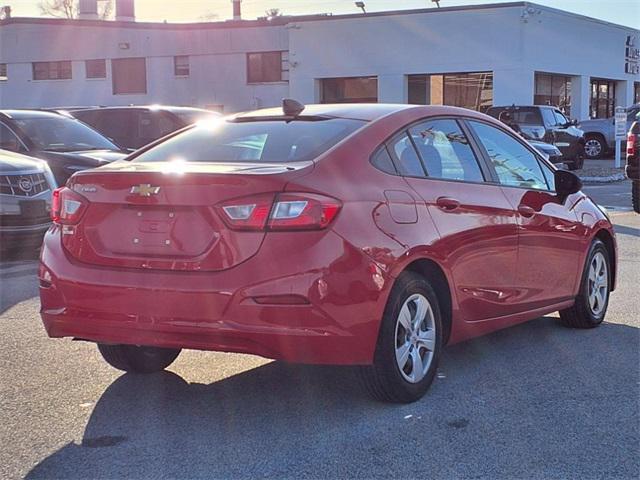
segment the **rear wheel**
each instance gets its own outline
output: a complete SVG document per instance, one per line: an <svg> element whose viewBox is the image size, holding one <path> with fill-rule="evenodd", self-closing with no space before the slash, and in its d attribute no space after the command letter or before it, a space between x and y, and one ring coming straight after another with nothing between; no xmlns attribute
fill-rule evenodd
<svg viewBox="0 0 640 480"><path fill-rule="evenodd" d="M566 326L574 328L592 328L598 326L604 319L608 305L611 280L611 272L608 252L603 242L595 239L591 246L581 283L580 290L573 306L560 312L560 318Z"/></svg>
<svg viewBox="0 0 640 480"><path fill-rule="evenodd" d="M589 134L585 136L585 146L584 148L586 157L590 159L596 159L601 157L604 153L606 149L606 143L604 139L601 135L593 134Z"/></svg>
<svg viewBox="0 0 640 480"><path fill-rule="evenodd" d="M633 180L632 183L632 200L633 208L635 212L640 213L640 180Z"/></svg>
<svg viewBox="0 0 640 480"><path fill-rule="evenodd" d="M434 379L442 346L443 324L437 295L427 280L420 275L410 272L404 272L398 279L390 295L381 324L373 365L361 368L361 375L365 387L374 398L385 402L408 403L420 399L426 392Z"/></svg>
<svg viewBox="0 0 640 480"><path fill-rule="evenodd" d="M116 345L98 344L98 348L106 362L115 368L121 370L128 372L146 374L161 371L168 367L177 358L181 351L180 349L171 349L152 347L125 345Z"/></svg>

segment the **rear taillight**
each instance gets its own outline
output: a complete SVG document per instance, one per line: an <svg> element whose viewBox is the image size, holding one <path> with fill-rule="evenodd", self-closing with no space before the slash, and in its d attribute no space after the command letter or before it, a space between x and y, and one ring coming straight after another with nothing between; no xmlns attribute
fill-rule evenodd
<svg viewBox="0 0 640 480"><path fill-rule="evenodd" d="M88 201L82 196L67 187L60 187L53 192L52 206L51 211L51 217L54 222L59 224L70 225L77 224L85 211Z"/></svg>
<svg viewBox="0 0 640 480"><path fill-rule="evenodd" d="M633 156L636 154L635 149L637 138L636 134L632 133L628 133L627 140L627 148L626 152L628 156Z"/></svg>
<svg viewBox="0 0 640 480"><path fill-rule="evenodd" d="M285 193L283 194L265 194L242 198L223 203L219 207L225 222L231 229L256 231L317 230L326 228L335 218L342 206L338 200L322 195L306 193Z"/></svg>

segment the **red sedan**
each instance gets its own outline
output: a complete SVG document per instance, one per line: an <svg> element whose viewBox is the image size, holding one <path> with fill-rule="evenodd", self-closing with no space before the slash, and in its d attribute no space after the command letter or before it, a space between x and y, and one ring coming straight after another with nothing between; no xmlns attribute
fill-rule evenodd
<svg viewBox="0 0 640 480"><path fill-rule="evenodd" d="M249 353L292 362L360 365L359 373L374 396L385 401L408 402L421 398L431 384L444 346L557 311L566 326L592 328L602 323L616 278L617 257L614 233L607 215L580 191L580 180L570 172L557 170L513 131L486 115L458 108L399 105L304 105L285 100L282 109L269 109L220 119L190 127L145 148L126 161L79 173L55 193L54 225L46 235L39 274L43 321L50 337L72 337L97 343L105 360L118 369L144 374L167 368L183 348Z"/></svg>

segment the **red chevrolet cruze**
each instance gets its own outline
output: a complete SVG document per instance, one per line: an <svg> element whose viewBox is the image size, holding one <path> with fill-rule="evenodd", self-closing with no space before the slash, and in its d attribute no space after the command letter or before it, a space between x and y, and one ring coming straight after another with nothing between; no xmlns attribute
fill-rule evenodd
<svg viewBox="0 0 640 480"><path fill-rule="evenodd" d="M105 360L118 369L146 374L168 367L183 348L249 353L291 362L360 365L359 374L375 398L406 403L420 398L431 384L444 346L557 311L565 324L583 329L602 323L616 276L616 244L612 226L604 212L580 191L580 181L570 172L558 171L513 131L486 115L458 108L397 105L304 105L285 100L282 109L269 109L225 118L187 128L138 151L129 160L78 173L54 195L54 225L45 237L39 274L43 321L50 337L71 337L96 342Z"/></svg>

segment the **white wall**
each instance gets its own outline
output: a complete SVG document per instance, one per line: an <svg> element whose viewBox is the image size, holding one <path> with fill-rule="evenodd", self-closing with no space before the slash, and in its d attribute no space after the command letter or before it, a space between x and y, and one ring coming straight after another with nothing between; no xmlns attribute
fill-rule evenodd
<svg viewBox="0 0 640 480"><path fill-rule="evenodd" d="M224 105L225 111L230 112L277 105L288 92L287 82L249 85L246 80L246 52L288 50L288 36L284 27L175 29L144 28L140 25L124 26L73 26L48 23L34 24L15 23L0 27L0 62L9 64L9 80L0 84L0 107L53 107L57 106L149 104L158 103L199 106ZM84 59L111 59L125 57L147 57L147 95L112 95L111 63L107 61L107 79L85 79ZM73 60L73 80L32 81L32 61ZM173 60L174 55L190 55L191 69L189 78L175 78ZM125 42L130 46L126 51L120 48Z"/></svg>
<svg viewBox="0 0 640 480"><path fill-rule="evenodd" d="M407 95L399 91L398 78L411 74L466 72L522 68L522 25L519 21L519 8L498 8L482 10L446 10L423 13L367 17L354 16L341 19L295 23L290 30L290 60L298 64L291 67L290 82L291 96L307 101L320 100L315 96L314 79L333 77L379 75L379 99L399 99Z"/></svg>

